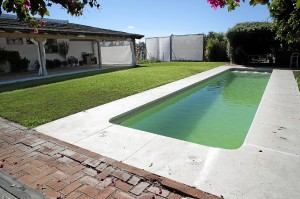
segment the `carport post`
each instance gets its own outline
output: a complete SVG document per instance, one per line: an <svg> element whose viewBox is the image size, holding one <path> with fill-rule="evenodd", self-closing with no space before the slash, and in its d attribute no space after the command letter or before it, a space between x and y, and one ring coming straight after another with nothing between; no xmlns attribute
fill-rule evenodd
<svg viewBox="0 0 300 199"><path fill-rule="evenodd" d="M98 57L98 62L99 68L100 70L102 66L102 62L101 51L100 40L98 39L97 40Z"/></svg>
<svg viewBox="0 0 300 199"><path fill-rule="evenodd" d="M136 56L136 49L135 38L131 38L132 43L133 47L133 64L135 67L137 63Z"/></svg>
<svg viewBox="0 0 300 199"><path fill-rule="evenodd" d="M47 40L43 38L34 38L34 39L37 43L38 50L39 54L40 63L41 73L42 76L47 76L48 73L47 72L45 63L46 63L45 59L45 55L44 53L45 51L44 46L44 42Z"/></svg>

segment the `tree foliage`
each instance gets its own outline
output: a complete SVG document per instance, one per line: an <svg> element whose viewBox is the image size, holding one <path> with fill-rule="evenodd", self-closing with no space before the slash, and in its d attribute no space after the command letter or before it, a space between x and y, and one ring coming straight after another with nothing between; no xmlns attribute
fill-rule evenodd
<svg viewBox="0 0 300 199"><path fill-rule="evenodd" d="M276 31L276 35L278 39L287 41L289 43L300 43L300 8L295 8L296 2L296 0L274 0L270 6L269 5L271 15L274 20L274 25L273 29ZM300 4L300 1L297 1L298 4Z"/></svg>
<svg viewBox="0 0 300 199"><path fill-rule="evenodd" d="M250 5L254 6L258 4L262 4L268 6L270 14L274 21L273 29L275 30L277 38L278 38L289 43L300 43L300 0L250 0ZM228 11L232 11L233 10L240 5L240 0L208 0L208 1L214 9L227 7Z"/></svg>
<svg viewBox="0 0 300 199"><path fill-rule="evenodd" d="M280 48L280 43L274 38L276 37L274 32L272 29L272 23L264 22L249 22L245 23L240 23L236 25L228 31L226 35L228 39L229 43L229 48L231 60L233 63L242 64L247 64L249 55L264 55L272 53L276 50Z"/></svg>
<svg viewBox="0 0 300 199"><path fill-rule="evenodd" d="M17 14L17 18L21 21L25 21L31 26L36 28L45 25L45 22L37 19L36 17L42 17L50 15L48 8L55 4L61 5L70 15L79 16L83 14L83 10L86 5L99 8L101 4L98 4L97 0L0 0L0 16L2 13L2 9L9 13Z"/></svg>
<svg viewBox="0 0 300 199"><path fill-rule="evenodd" d="M214 62L221 61L229 61L227 54L227 39L226 39L224 34L222 33L209 32L205 37L204 46L205 50L204 52L204 56L206 61L216 61Z"/></svg>

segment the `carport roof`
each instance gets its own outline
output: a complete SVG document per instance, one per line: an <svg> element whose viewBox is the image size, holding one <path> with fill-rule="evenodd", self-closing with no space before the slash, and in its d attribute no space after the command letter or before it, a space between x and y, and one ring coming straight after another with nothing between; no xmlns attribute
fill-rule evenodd
<svg viewBox="0 0 300 199"><path fill-rule="evenodd" d="M140 39L145 36L139 34L135 34L112 30L99 28L95 27L72 23L70 23L66 20L57 20L45 19L47 26L38 28L39 34L34 34L33 32L34 28L29 27L25 22L21 22L17 20L15 16L13 15L2 14L0 17L0 36L2 32L3 33L16 33L27 34L25 36L42 37L40 36L55 37L59 38L64 37L71 38L78 37L81 39L85 38L87 39L98 38L104 39L108 38L113 39L113 38L122 39L122 38L127 39L129 38L134 39Z"/></svg>

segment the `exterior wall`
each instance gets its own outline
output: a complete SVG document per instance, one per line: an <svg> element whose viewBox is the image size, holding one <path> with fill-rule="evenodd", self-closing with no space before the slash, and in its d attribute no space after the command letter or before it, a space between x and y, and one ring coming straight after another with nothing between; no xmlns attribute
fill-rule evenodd
<svg viewBox="0 0 300 199"><path fill-rule="evenodd" d="M30 60L29 66L32 66L38 59L38 52L37 48L38 47L33 44L27 44L26 40L27 39L23 38L23 44L7 44L6 38L0 38L0 48L3 48L7 50L19 51L21 58L25 57ZM82 60L82 52L91 53L97 55L97 49L95 49L95 54L93 51L93 42L91 41L70 41L67 39L59 39L58 38L57 43L59 43L63 41L67 41L69 44L69 49L68 53L66 57L75 56L78 60ZM51 60L58 59L62 61L64 61L65 58L58 53L46 53L46 59Z"/></svg>
<svg viewBox="0 0 300 199"><path fill-rule="evenodd" d="M69 44L69 51L67 55L67 57L73 56L77 58L80 62L82 59L82 55L83 51L85 53L91 54L90 53L95 55L98 53L94 53L93 46L93 42L91 41L70 41ZM97 49L95 49L95 52L97 52Z"/></svg>
<svg viewBox="0 0 300 199"><path fill-rule="evenodd" d="M101 43L101 50L102 64L108 66L108 65L129 66L133 66L133 52L132 45L126 40L124 45L118 46L118 44L108 45L112 42L105 42ZM97 58L97 65L99 61L97 43L96 41L76 41L65 39L57 39L57 44L61 43L61 42L65 41L69 43L69 48L68 53L66 56L67 60L71 55L81 61L83 60L82 55L83 53L92 54ZM27 44L26 38L23 38L23 44L7 44L6 38L0 38L0 48L3 48L7 50L19 51L21 58L25 57L30 60L29 66L32 67L38 59L38 51L37 47L33 44ZM46 53L46 59L51 60L58 59L64 62L65 57L60 55L57 51L57 53Z"/></svg>
<svg viewBox="0 0 300 199"><path fill-rule="evenodd" d="M19 51L21 58L23 58L25 57L30 60L30 65L34 64L34 63L37 59L37 47L33 44L27 44L26 39L23 38L23 44L7 44L6 38L0 38L0 48L4 48L6 50Z"/></svg>
<svg viewBox="0 0 300 199"><path fill-rule="evenodd" d="M64 61L65 58L58 53L46 53L46 59L51 60L58 59L62 61ZM58 44L63 41L69 42L69 40L65 39L57 39L57 42Z"/></svg>

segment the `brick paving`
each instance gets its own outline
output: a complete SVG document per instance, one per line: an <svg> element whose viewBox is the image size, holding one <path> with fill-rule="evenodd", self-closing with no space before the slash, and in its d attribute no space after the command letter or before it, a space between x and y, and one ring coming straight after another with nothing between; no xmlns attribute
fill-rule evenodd
<svg viewBox="0 0 300 199"><path fill-rule="evenodd" d="M64 142L59 140L26 128L10 121L0 118L0 169L42 193L49 198L60 199L64 198L71 199L83 199L88 198L103 199L107 198L130 199L134 198L147 199L158 199L165 198L169 199L190 198L216 199L220 198L197 189L131 166L104 156Z"/></svg>

